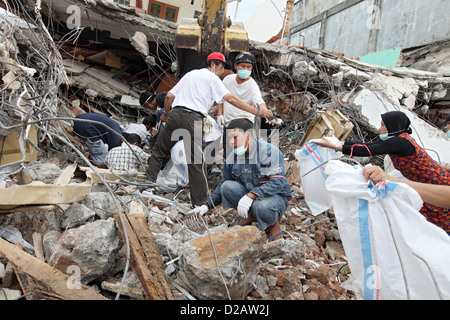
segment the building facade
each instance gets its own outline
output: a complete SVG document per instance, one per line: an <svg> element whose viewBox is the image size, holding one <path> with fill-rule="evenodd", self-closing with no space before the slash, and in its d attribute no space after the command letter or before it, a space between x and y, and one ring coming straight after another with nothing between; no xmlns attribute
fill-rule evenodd
<svg viewBox="0 0 450 320"><path fill-rule="evenodd" d="M397 47L410 48L450 39L450 25L448 21L448 0L312 0L299 0L294 5L290 25L288 40L291 44L322 49L333 52L339 52L353 58L372 53Z"/></svg>
<svg viewBox="0 0 450 320"><path fill-rule="evenodd" d="M177 23L182 18L197 18L202 12L203 0L178 0L166 1L162 0L158 1L152 0L112 0L117 3L135 8L137 11L148 14L154 17Z"/></svg>

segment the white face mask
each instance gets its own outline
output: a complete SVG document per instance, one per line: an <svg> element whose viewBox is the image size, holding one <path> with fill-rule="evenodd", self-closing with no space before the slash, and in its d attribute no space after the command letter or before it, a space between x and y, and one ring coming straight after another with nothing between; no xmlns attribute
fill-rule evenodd
<svg viewBox="0 0 450 320"><path fill-rule="evenodd" d="M249 70L238 70L237 74L239 77L240 78L244 80L248 78L251 74L251 71Z"/></svg>
<svg viewBox="0 0 450 320"><path fill-rule="evenodd" d="M241 146L233 150L235 154L239 156L245 154L248 148L248 143L246 147L246 145L245 141L244 144Z"/></svg>

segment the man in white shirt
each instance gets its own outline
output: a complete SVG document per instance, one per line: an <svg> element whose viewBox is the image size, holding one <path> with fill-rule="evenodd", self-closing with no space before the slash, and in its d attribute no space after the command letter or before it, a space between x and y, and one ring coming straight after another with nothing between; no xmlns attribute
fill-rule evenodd
<svg viewBox="0 0 450 320"><path fill-rule="evenodd" d="M160 119L166 122L165 129L159 134L149 162L149 177L151 181L155 182L162 165L163 158L169 154L172 147L179 139L183 138L188 167L191 201L193 205L201 205L207 198L207 186L206 164L203 160L203 153L205 146L203 135L203 121L214 102L219 103L226 101L239 108L257 115L257 110L232 94L225 87L219 77L228 65L223 54L218 52L212 52L207 59L207 64L205 68L193 70L184 75L180 80L167 94L164 107L164 113ZM268 118L272 117L272 111L261 108L258 116Z"/></svg>
<svg viewBox="0 0 450 320"><path fill-rule="evenodd" d="M251 106L259 105L261 109L267 109L266 105L262 97L259 86L254 79L250 76L252 71L256 64L256 60L253 54L249 52L243 52L238 55L235 60L234 66L238 74L230 74L223 79L223 82L226 88L233 94L238 97ZM222 103L218 103L218 112L217 121L220 127L224 127L223 133L224 139L223 138L224 160L231 153L232 149L228 142L226 135L227 127L232 120L240 118L244 118L250 120L254 125L255 119L254 114L244 110L235 107L231 104L225 101L222 105Z"/></svg>

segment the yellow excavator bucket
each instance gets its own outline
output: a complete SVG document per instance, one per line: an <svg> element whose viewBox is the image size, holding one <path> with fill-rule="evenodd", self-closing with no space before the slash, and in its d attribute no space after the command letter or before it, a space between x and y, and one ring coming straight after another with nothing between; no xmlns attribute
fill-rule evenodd
<svg viewBox="0 0 450 320"><path fill-rule="evenodd" d="M215 51L222 52L226 57L233 53L243 52L248 50L248 36L243 24L239 22L231 23L230 19L226 17L226 0L204 0L203 5L203 14L197 19L185 18L180 21L175 38L176 49L178 58L178 73L182 76L187 72L193 69L202 67L208 54Z"/></svg>
<svg viewBox="0 0 450 320"><path fill-rule="evenodd" d="M179 49L191 49L200 52L201 48L201 44L202 30L199 24L197 19L189 18L183 18L177 28L177 32L175 37L176 47Z"/></svg>
<svg viewBox="0 0 450 320"><path fill-rule="evenodd" d="M242 22L234 22L230 27L225 28L224 49L224 54L228 56L231 52L243 52L248 51L248 44L249 42L247 33Z"/></svg>

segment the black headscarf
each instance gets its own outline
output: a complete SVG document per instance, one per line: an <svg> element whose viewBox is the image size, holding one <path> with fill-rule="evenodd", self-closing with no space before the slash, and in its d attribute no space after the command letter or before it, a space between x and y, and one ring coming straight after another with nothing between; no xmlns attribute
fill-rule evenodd
<svg viewBox="0 0 450 320"><path fill-rule="evenodd" d="M411 122L410 121L406 114L400 111L392 111L380 115L387 129L390 136L395 136L404 132L411 134L412 130L410 127Z"/></svg>

